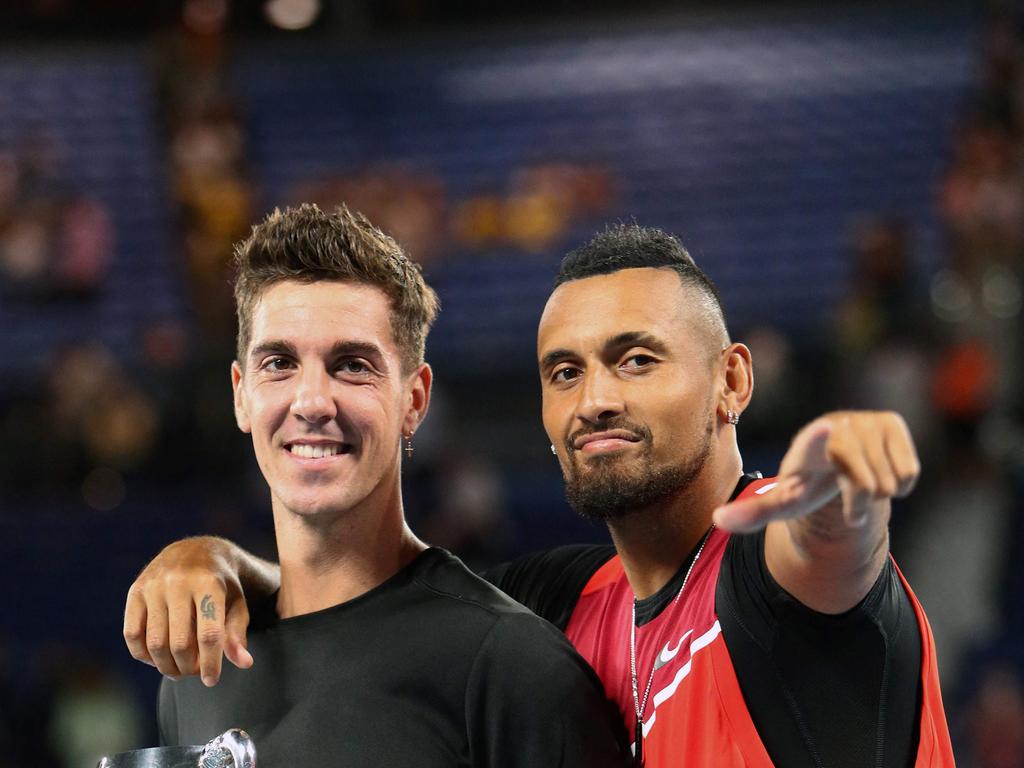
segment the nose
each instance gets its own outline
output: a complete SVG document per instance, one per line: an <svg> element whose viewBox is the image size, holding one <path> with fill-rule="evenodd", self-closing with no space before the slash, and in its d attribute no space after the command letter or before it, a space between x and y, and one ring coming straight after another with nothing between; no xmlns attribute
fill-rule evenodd
<svg viewBox="0 0 1024 768"><path fill-rule="evenodd" d="M326 370L322 368L307 368L303 368L290 408L290 412L299 419L314 424L322 424L335 418L338 411L331 389L331 378Z"/></svg>
<svg viewBox="0 0 1024 768"><path fill-rule="evenodd" d="M619 381L615 374L603 367L594 367L585 374L577 409L577 416L587 424L594 425L602 423L624 412L625 408Z"/></svg>

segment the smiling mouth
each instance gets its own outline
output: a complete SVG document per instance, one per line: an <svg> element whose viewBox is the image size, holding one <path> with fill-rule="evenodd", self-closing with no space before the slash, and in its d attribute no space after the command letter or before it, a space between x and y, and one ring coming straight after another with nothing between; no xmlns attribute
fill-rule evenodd
<svg viewBox="0 0 1024 768"><path fill-rule="evenodd" d="M316 459L330 457L343 454L347 454L351 452L352 448L351 444L343 443L313 444L299 443L285 444L285 450L297 457L308 459Z"/></svg>

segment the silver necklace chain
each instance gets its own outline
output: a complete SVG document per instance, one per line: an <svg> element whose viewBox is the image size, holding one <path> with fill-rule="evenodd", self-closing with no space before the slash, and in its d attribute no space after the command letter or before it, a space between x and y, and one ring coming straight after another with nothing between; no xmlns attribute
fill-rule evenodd
<svg viewBox="0 0 1024 768"><path fill-rule="evenodd" d="M652 667L645 689L642 700L639 695L636 656L636 598L632 604L632 614L630 644L630 664L634 707L637 719L637 731L635 738L636 745L639 749L642 741L643 716L651 689L656 669L656 659ZM685 575L679 590L669 607L673 606L678 603L689 580L690 576L700 557L714 527L713 523L702 539L699 547Z"/></svg>

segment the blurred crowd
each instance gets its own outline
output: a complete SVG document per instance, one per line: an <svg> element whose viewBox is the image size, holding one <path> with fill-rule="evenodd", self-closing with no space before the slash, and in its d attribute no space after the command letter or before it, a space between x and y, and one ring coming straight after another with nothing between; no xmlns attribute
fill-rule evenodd
<svg viewBox="0 0 1024 768"><path fill-rule="evenodd" d="M41 125L36 133L24 136L19 146L0 149L0 298L8 300L69 301L88 299L101 289L111 261L114 235L108 210L84 191L73 189L62 172L62 148Z"/></svg>
<svg viewBox="0 0 1024 768"><path fill-rule="evenodd" d="M925 473L920 487L894 517L893 548L926 606L937 637L960 764L977 768L1024 768L1024 575L1016 566L1024 552L1024 163L1024 44L1020 18L996 10L980 53L982 78L965 108L934 200L944 235L944 263L936 271L923 272L913 229L899 211L868 211L849 223L849 286L825 335L796 339L771 328L746 329L758 371L758 394L740 432L748 453L768 455L803 421L828 407L892 408L905 415L921 451ZM222 1L189 1L182 23L157 41L154 72L181 268L189 289L190 316L159 318L138 331L137 353L125 360L95 338L53 351L48 369L34 379L0 389L0 440L32 449L0 452L0 482L9 498L78 505L100 512L118 509L133 484L159 488L201 487L210 491L210 514L222 534L240 530L244 499L224 488L246 485L258 499L260 483L227 407L227 373L234 331L230 286L231 244L243 236L264 202L251 169L242 100L228 75L232 50ZM430 171L384 165L300 181L290 198L330 205L343 199L399 238L430 270L455 249L542 253L560 250L579 221L599 221L615 199L615 180L600 166L550 163L521 168L503 189L454 201ZM26 309L49 302L89 302L101 295L116 245L110 212L62 175L61 148L43 127L16 146L0 147L0 300ZM152 734L132 687L72 649L33 661L31 678L0 640L0 766L86 766L100 752L140 745ZM483 455L467 455L443 439L457 407L441 390L422 438L427 445L407 474L410 514L421 535L479 564L517 552L514 521L509 519L500 468Z"/></svg>

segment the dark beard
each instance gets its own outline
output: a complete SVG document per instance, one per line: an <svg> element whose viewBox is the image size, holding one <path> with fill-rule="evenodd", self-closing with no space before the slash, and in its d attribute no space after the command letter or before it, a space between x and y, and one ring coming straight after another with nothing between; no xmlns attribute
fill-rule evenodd
<svg viewBox="0 0 1024 768"><path fill-rule="evenodd" d="M651 455L651 434L647 428L629 427L643 438L644 448L635 469L617 467L620 456L601 456L590 460L591 470L582 478L579 465L572 459L565 477L567 501L583 519L605 522L620 519L671 497L691 484L704 467L711 452L713 429L713 420L709 420L708 427L694 454L681 465L655 468ZM569 443L569 455L573 457L575 449Z"/></svg>

